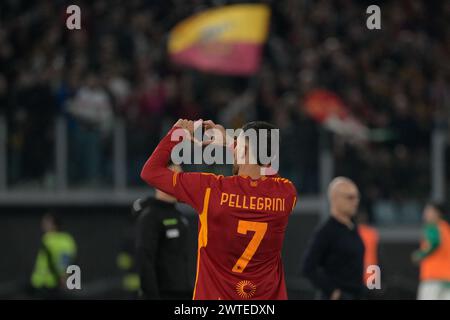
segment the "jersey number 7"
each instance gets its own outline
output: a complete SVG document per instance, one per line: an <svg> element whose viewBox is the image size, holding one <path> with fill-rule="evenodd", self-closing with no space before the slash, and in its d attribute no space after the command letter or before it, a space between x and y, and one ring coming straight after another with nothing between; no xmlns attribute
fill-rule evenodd
<svg viewBox="0 0 450 320"><path fill-rule="evenodd" d="M242 273L253 256L258 248L266 232L267 228L267 223L247 221L243 220L239 220L237 232L241 234L247 234L248 231L253 231L255 232L251 240L245 250L232 269L233 272L238 273Z"/></svg>

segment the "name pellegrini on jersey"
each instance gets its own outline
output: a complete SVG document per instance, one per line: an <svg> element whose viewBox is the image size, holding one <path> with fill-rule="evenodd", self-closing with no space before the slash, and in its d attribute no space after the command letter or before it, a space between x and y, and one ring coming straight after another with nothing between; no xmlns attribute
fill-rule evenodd
<svg viewBox="0 0 450 320"><path fill-rule="evenodd" d="M239 194L221 192L221 196L220 205L223 206L225 205L232 208L239 208L260 211L276 211L285 212L285 199L280 197L260 197L243 195Z"/></svg>

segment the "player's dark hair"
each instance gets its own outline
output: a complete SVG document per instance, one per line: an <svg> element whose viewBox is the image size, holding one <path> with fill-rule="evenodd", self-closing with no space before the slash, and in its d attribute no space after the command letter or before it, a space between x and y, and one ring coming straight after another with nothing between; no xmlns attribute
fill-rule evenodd
<svg viewBox="0 0 450 320"><path fill-rule="evenodd" d="M262 154L271 155L272 157L271 142L272 136L270 131L274 129L278 129L276 126L270 123L263 121L253 121L245 124L241 129L245 132L251 129L255 130L257 134L256 137L257 137L256 146L253 146L255 149L257 157L257 164L261 166L263 165L263 164L260 158L260 137L259 130L263 129L267 129L267 133L266 150L262 150ZM278 138L279 140L279 135Z"/></svg>

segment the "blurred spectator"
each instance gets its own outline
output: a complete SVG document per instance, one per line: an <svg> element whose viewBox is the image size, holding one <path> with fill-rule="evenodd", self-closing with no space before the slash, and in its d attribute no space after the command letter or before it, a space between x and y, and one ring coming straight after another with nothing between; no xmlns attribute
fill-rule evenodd
<svg viewBox="0 0 450 320"><path fill-rule="evenodd" d="M36 74L24 70L19 76L16 87L14 88L13 101L14 106L11 113L11 133L17 140L13 141L15 154L13 152L12 157L18 161L16 165L20 168L20 182L26 182L41 183L43 178L50 178L51 171L53 168L53 157L52 157L54 133L53 128L54 118L56 114L56 103L51 91L50 83L48 81L48 74Z"/></svg>
<svg viewBox="0 0 450 320"><path fill-rule="evenodd" d="M330 218L318 228L310 242L304 257L302 269L304 276L308 278L320 292L320 298L324 300L348 300L361 299L364 293L363 278L364 256L364 245L355 225L354 219L359 203L359 192L355 184L347 178L337 176L329 185L328 193L330 204Z"/></svg>
<svg viewBox="0 0 450 320"><path fill-rule="evenodd" d="M48 213L43 216L41 223L43 234L41 245L39 249L31 279L31 284L35 291L37 297L52 299L62 298L63 291L66 287L66 271L67 267L75 262L76 256L76 243L70 234L61 230L60 220L53 213Z"/></svg>
<svg viewBox="0 0 450 320"><path fill-rule="evenodd" d="M363 277L365 285L368 279L374 273L367 268L370 266L379 266L378 252L379 240L379 233L377 229L369 224L367 212L362 211L356 216L357 226L358 232L363 242L365 248L364 257L364 266Z"/></svg>
<svg viewBox="0 0 450 320"><path fill-rule="evenodd" d="M137 268L139 273L141 286L141 298L146 299L154 299L188 300L192 298L192 292L188 272L188 253L187 240L189 231L186 218L175 207L176 199L160 190L156 190L155 197L135 201L133 208L134 213L137 214L136 237ZM170 169L176 172L181 172L181 167L171 164Z"/></svg>
<svg viewBox="0 0 450 320"><path fill-rule="evenodd" d="M450 300L450 223L444 218L448 213L448 209L445 205L436 203L429 203L424 210L423 218L425 224L423 238L420 250L415 251L412 256L413 262L420 263L420 284L418 290L417 299L422 300Z"/></svg>
<svg viewBox="0 0 450 320"><path fill-rule="evenodd" d="M84 84L73 98L68 109L68 113L76 119L76 127L73 128L74 146L73 162L75 169L72 176L83 178L89 183L94 185L100 182L101 175L104 163L104 141L110 138L114 120L114 114L110 96L102 85L99 78L94 74L89 74L86 78Z"/></svg>
<svg viewBox="0 0 450 320"><path fill-rule="evenodd" d="M158 139L166 123L179 117L196 118L211 118L232 127L238 127L249 118L277 122L286 130L284 138L291 151L283 153L288 158L285 174L298 184L300 193L318 192L318 124L307 118L300 102L312 89L323 88L339 95L357 119L370 128L383 133L383 139L372 138L365 144L356 147L337 137L337 145L333 149L337 174L345 174L356 180L363 190L368 190L388 201L401 202L412 196L422 198L428 197L429 148L430 134L435 125L449 126L450 70L448 56L450 2L442 0L424 2L419 0L385 1L380 5L384 13L381 30L367 31L364 17L367 3L351 1L268 1L272 9L271 29L260 72L248 79L207 75L172 65L168 60L164 45L168 32L177 22L203 9L218 5L215 1L201 0L192 2L168 1L110 1L82 2L82 30L70 31L64 27L66 1L30 3L24 0L0 2L0 107L7 116L10 127L9 144L9 181L38 184L51 182L53 166L52 159L52 119L57 113L72 110L64 104L69 100L101 104L102 108L78 106L69 123L70 132L74 145L70 176L96 184L103 163L113 115L123 117L127 127L127 144L128 182L133 185L140 183L137 173ZM396 175L401 184L392 184L389 179L382 179L378 172L387 172ZM86 115L83 111L96 109L99 113ZM415 172L416 180L412 184L410 172ZM2 77L7 94L2 93ZM81 145L85 146L83 154L79 154ZM220 4L235 3L221 0Z"/></svg>

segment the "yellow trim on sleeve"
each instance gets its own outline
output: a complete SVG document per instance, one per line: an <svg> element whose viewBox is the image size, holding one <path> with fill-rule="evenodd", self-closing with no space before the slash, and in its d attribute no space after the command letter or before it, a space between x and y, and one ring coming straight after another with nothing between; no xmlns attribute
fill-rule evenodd
<svg viewBox="0 0 450 320"><path fill-rule="evenodd" d="M174 172L172 179L173 179L173 187L175 187L177 182L177 178L178 172Z"/></svg>

